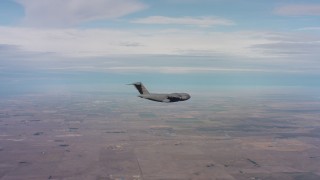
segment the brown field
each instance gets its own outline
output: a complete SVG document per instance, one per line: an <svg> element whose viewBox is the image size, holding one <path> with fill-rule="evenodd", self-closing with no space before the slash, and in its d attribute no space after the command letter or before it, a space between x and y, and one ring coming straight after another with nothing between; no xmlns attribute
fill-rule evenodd
<svg viewBox="0 0 320 180"><path fill-rule="evenodd" d="M37 94L29 95L6 97L0 101L0 180L35 179L98 179L158 180L171 179L179 180L192 179L258 180L277 179L285 180L320 179L320 99L294 96L284 99L274 95L262 94L240 95L221 94L214 96L193 96L190 101L169 104L152 102L129 96L125 97L117 96L82 94Z"/></svg>

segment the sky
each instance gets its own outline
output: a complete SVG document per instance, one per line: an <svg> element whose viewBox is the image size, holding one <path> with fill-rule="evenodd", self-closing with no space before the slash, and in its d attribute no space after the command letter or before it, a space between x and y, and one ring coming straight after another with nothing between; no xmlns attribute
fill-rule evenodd
<svg viewBox="0 0 320 180"><path fill-rule="evenodd" d="M0 77L2 93L18 91L26 87L42 89L44 86L48 89L60 87L64 89L72 84L76 87L80 84L90 85L88 89L99 89L101 84L115 85L114 91L121 89L123 84L135 81L142 81L155 86L167 84L173 89L179 86L198 87L206 88L220 86L292 86L315 87L319 86L320 68L319 52L320 48L320 2L316 0L165 0L158 1L148 0L0 0Z"/></svg>

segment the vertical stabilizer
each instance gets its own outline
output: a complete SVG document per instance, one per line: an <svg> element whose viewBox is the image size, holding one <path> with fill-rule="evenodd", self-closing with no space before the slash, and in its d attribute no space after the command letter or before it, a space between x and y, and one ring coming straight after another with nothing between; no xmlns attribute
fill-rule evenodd
<svg viewBox="0 0 320 180"><path fill-rule="evenodd" d="M135 86L135 87L139 92L141 94L145 95L146 94L150 94L143 84L141 82L138 82L131 84Z"/></svg>

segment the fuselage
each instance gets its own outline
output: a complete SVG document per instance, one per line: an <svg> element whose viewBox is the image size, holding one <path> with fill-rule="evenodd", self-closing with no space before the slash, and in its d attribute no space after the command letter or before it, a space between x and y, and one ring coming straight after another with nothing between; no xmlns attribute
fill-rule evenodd
<svg viewBox="0 0 320 180"><path fill-rule="evenodd" d="M161 102L167 102L165 103L173 102L184 101L190 99L191 96L187 93L172 93L168 94L154 93L150 93L146 88L141 82L136 82L128 85L134 85L137 90L138 90L140 94L138 97L154 101Z"/></svg>
<svg viewBox="0 0 320 180"><path fill-rule="evenodd" d="M150 100L160 102L171 102L184 101L190 99L190 95L186 93L177 93L165 94L155 93L152 93L148 94L143 94L139 95L139 97Z"/></svg>

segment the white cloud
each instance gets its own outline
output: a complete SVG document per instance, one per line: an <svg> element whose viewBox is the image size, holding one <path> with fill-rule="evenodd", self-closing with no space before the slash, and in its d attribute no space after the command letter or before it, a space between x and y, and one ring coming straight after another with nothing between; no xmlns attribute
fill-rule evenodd
<svg viewBox="0 0 320 180"><path fill-rule="evenodd" d="M292 5L288 5L276 8L275 11L275 13L279 15L290 16L303 16L307 15L314 16L320 16L320 4L296 4Z"/></svg>
<svg viewBox="0 0 320 180"><path fill-rule="evenodd" d="M167 24L186 25L190 25L194 26L207 27L219 25L233 25L235 24L233 21L226 19L215 17L174 17L156 16L152 16L150 17L139 19L135 19L137 20L132 21L132 23L149 24Z"/></svg>
<svg viewBox="0 0 320 180"><path fill-rule="evenodd" d="M196 73L200 73L221 72L283 72L283 70L273 70L267 69L247 68L237 68L209 67L186 67L182 66L178 67L170 66L163 66L159 67L151 66L129 66L131 67L121 66L123 67L118 67L102 68L105 70L119 72L141 72L155 72L169 74L177 74Z"/></svg>
<svg viewBox="0 0 320 180"><path fill-rule="evenodd" d="M134 72L142 72L181 73L191 73L221 71L253 71L266 72L283 71L289 72L305 70L318 72L319 66L318 57L320 37L314 34L304 33L276 33L247 31L249 32L209 32L202 29L198 30L121 30L99 29L49 29L27 28L0 27L0 48L4 53L0 53L0 65L14 67L18 65L26 67L70 68L70 70L91 71Z"/></svg>
<svg viewBox="0 0 320 180"><path fill-rule="evenodd" d="M0 27L0 42L2 42L2 49L6 51L11 50L9 59L0 54L1 63L12 67L18 64L25 67L70 67L70 70L102 70L107 67L106 71L125 72L134 72L135 68L139 71L143 65L157 68L162 67L159 69L161 73L184 72L194 72L203 70L205 69L192 69L183 67L177 68L182 65L172 57L183 55L187 57L202 56L195 59L202 59L208 56L213 57L218 57L224 60L226 56L237 57L236 60L245 57L257 57L260 55L248 48L254 44L260 44L266 42L259 33L249 32L225 33L201 31L179 30L165 30L161 31L157 30L150 31L138 30L119 30L97 29L49 29L27 28ZM187 61L184 57L181 63L185 66L192 64L196 66L203 66L204 63L210 66L208 61L204 62L199 62L199 64L192 58ZM159 55L168 55L169 59L165 56L158 58L155 57ZM172 68L163 66L167 64L177 67ZM129 68L122 69L118 67L129 66L134 68ZM14 57L22 53L25 57ZM126 61L120 57L131 60Z"/></svg>
<svg viewBox="0 0 320 180"><path fill-rule="evenodd" d="M280 42L278 43L273 43L267 44L255 45L254 47L263 52L286 56L286 57L294 55L299 56L299 55L310 56L315 56L316 52L319 52L320 50L320 43L318 42L306 42L302 43L284 42Z"/></svg>
<svg viewBox="0 0 320 180"><path fill-rule="evenodd" d="M245 72L258 73L301 73L304 71L301 69L289 69L291 68L286 69L281 66L271 69L267 67L260 66L256 64L254 67L223 67L201 66L196 66L192 67L188 66L155 66L149 63L146 65L141 66L137 66L127 60L127 65L123 66L112 65L108 67L104 66L97 66L73 65L61 67L51 67L46 69L51 70L83 71L90 72L92 71L97 72L103 72L126 73L151 73L174 74L185 74L194 73L199 74L204 73L204 74L208 73L227 72L234 73L232 72L239 73ZM188 61L183 64L189 63Z"/></svg>
<svg viewBox="0 0 320 180"><path fill-rule="evenodd" d="M205 55L224 54L233 56L250 57L258 57L262 55L249 48L256 44L262 44L272 42L264 37L263 33L255 32L231 32L227 33L217 32L179 30L166 30L162 31L156 30L152 31L136 30L119 30L97 29L47 29L2 27L0 30L0 43L19 46L24 51L45 53L49 52L58 54L62 56L71 56L75 57L90 56L102 56L118 54L118 55L131 54L158 54L181 55Z"/></svg>
<svg viewBox="0 0 320 180"><path fill-rule="evenodd" d="M147 6L137 0L73 0L15 0L24 6L25 10L25 17L23 21L26 25L32 26L43 27L66 27L78 24L84 22L93 20L106 19L110 19L120 17L146 8Z"/></svg>
<svg viewBox="0 0 320 180"><path fill-rule="evenodd" d="M259 52L276 56L274 57L279 57L295 59L303 59L309 61L313 60L317 57L320 50L320 36L304 33L276 33L270 34L268 38L273 42L253 45L252 48Z"/></svg>

